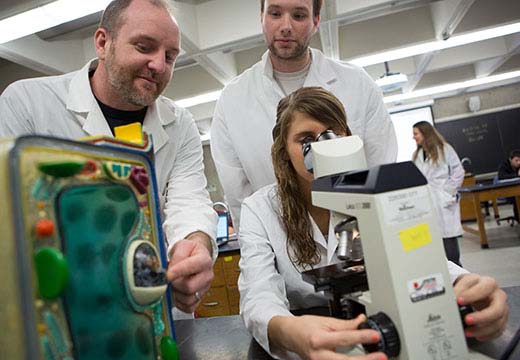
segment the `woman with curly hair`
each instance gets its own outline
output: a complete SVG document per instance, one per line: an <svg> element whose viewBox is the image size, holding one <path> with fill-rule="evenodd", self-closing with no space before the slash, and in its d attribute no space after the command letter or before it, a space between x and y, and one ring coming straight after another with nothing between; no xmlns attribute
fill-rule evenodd
<svg viewBox="0 0 520 360"><path fill-rule="evenodd" d="M313 205L311 199L311 184L314 176L305 168L302 146L312 141L325 130L331 130L342 137L350 135L344 108L334 95L322 88L311 87L299 89L279 102L276 124L272 131L274 141L271 153L277 182L259 190L243 202L239 235L241 251L239 286L241 314L248 329L263 348L273 356L281 358L326 359L387 359L383 352L351 357L336 352L336 348L378 342L380 334L371 330L357 330L358 326L366 319L363 314L352 320L336 319L324 316L295 314L325 314L316 310L328 307L328 299L321 293L316 293L313 286L303 281L301 273L306 270L340 262L336 255L337 241L329 211ZM482 338L496 336L504 328L507 317L506 293L499 289L493 279L472 274L449 262L450 273L453 281L457 280L456 293L470 303L479 299L490 308L487 313L476 312L472 314L472 335Z"/></svg>

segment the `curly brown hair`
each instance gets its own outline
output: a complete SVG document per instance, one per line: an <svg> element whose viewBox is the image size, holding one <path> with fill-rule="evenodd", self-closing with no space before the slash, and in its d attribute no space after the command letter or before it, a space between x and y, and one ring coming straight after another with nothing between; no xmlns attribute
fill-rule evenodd
<svg viewBox="0 0 520 360"><path fill-rule="evenodd" d="M444 158L444 148L443 144L446 143L444 138L429 122L425 121L419 121L412 126L415 128L423 135L424 139L423 145L418 145L413 155L413 161L415 161L418 155L419 150L422 148L426 155L432 160L433 164L437 164L439 160Z"/></svg>
<svg viewBox="0 0 520 360"><path fill-rule="evenodd" d="M281 206L281 218L287 238L287 251L292 262L304 268L320 263L320 254L314 241L311 222L308 211L309 204L302 196L298 180L298 176L289 158L287 150L287 137L295 112L303 113L322 123L338 134L352 135L347 125L346 112L341 102L330 92L320 87L304 87L284 98L278 103L276 123L272 131L274 141L271 149L271 153L274 170L278 185L277 196Z"/></svg>

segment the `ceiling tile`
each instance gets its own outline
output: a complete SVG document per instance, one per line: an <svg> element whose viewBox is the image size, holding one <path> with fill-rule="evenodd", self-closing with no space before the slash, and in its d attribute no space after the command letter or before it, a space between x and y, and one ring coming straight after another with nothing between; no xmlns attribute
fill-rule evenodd
<svg viewBox="0 0 520 360"><path fill-rule="evenodd" d="M195 65L175 71L171 82L165 92L165 96L169 97L175 100L183 99L189 97L222 89L223 85L199 65Z"/></svg>
<svg viewBox="0 0 520 360"><path fill-rule="evenodd" d="M422 77L421 81L417 85L416 89L426 88L444 84L473 79L475 78L475 73L473 65L466 65L457 67L444 70L427 73Z"/></svg>
<svg viewBox="0 0 520 360"><path fill-rule="evenodd" d="M3 19L31 9L54 1L56 0L1 0L0 13L0 19Z"/></svg>
<svg viewBox="0 0 520 360"><path fill-rule="evenodd" d="M508 72L520 70L520 54L517 54L513 56L494 72L494 74L498 74Z"/></svg>
<svg viewBox="0 0 520 360"><path fill-rule="evenodd" d="M428 6L421 7L409 10L343 26L339 28L340 45L340 58L346 59L394 48L405 46L409 44L433 40L434 36L433 24L431 20L430 9Z"/></svg>
<svg viewBox="0 0 520 360"><path fill-rule="evenodd" d="M454 34L461 33L505 23L512 22L516 22L520 20L520 0L476 0L458 26L455 30Z"/></svg>

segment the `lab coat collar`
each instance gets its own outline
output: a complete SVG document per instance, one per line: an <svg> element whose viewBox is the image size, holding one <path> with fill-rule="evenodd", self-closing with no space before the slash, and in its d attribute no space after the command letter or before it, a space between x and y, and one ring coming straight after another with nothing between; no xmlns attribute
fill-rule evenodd
<svg viewBox="0 0 520 360"><path fill-rule="evenodd" d="M97 135L103 135L112 136L110 128L94 96L90 85L89 76L89 72L98 66L98 59L93 59L86 64L82 69L76 72L71 81L66 100L66 106L68 110L75 113L82 126L83 130L92 136ZM153 104L149 106L143 123L143 130L152 136L153 144L155 153L169 141L169 137L163 127L174 121L177 116L177 109L169 109L168 104L159 98ZM172 112L176 113L174 117L171 116Z"/></svg>
<svg viewBox="0 0 520 360"><path fill-rule="evenodd" d="M162 101L160 96L153 104L149 106L143 124L143 130L152 136L154 151L156 154L169 140L169 136L163 127L173 122L178 116L177 109L170 109L166 102ZM173 112L176 116L171 116Z"/></svg>
<svg viewBox="0 0 520 360"><path fill-rule="evenodd" d="M319 86L329 90L332 85L337 82L337 78L336 74L332 68L328 63L324 54L320 51L316 49L310 48L312 60L307 77L304 84L305 87L314 86ZM261 62L264 76L265 76L274 81L273 69L268 50L263 54Z"/></svg>
<svg viewBox="0 0 520 360"><path fill-rule="evenodd" d="M328 232L327 241L318 227L313 218L309 215L312 225L313 230L314 240L317 244L327 250L327 264L330 264L333 259L335 255L338 244L338 241L334 232L334 228L335 224L331 223L333 222L332 215L329 220L329 228Z"/></svg>
<svg viewBox="0 0 520 360"><path fill-rule="evenodd" d="M91 136L102 135L112 136L110 128L93 94L89 79L89 72L97 67L98 63L97 59L93 59L86 64L83 68L76 72L70 83L69 90L66 99L66 106L68 110L75 113L78 120L81 124L84 131Z"/></svg>
<svg viewBox="0 0 520 360"><path fill-rule="evenodd" d="M338 240L334 231L335 225L337 225L333 223L333 219L330 215L329 224L327 247L327 264L330 264L335 256L338 245Z"/></svg>
<svg viewBox="0 0 520 360"><path fill-rule="evenodd" d="M264 88L269 91L262 91L262 89L257 93L260 99L262 99L261 103L269 104L273 102L277 103L282 98L286 96L283 91L279 84L275 81L274 76L274 72L271 60L269 54L269 50L263 54L261 62L261 69L263 69L263 76L260 82Z"/></svg>
<svg viewBox="0 0 520 360"><path fill-rule="evenodd" d="M325 56L321 51L311 48L312 63L310 67L309 72L304 84L304 87L315 86L319 86L328 90L329 90L333 84L337 82L337 78L336 74L328 62Z"/></svg>
<svg viewBox="0 0 520 360"><path fill-rule="evenodd" d="M310 218L313 230L314 240L319 245L324 248L327 249L327 241L317 225L311 215L309 213L309 218Z"/></svg>
<svg viewBox="0 0 520 360"><path fill-rule="evenodd" d="M70 83L68 93L66 99L66 108L70 111L77 113L88 113L92 109L95 99L92 92L89 79L89 72L97 68L98 62L96 58L87 63L84 67L75 73Z"/></svg>
<svg viewBox="0 0 520 360"><path fill-rule="evenodd" d="M272 62L271 62L269 54L270 50L267 50L262 56L261 61L263 72L263 74L267 77L271 79L274 79Z"/></svg>

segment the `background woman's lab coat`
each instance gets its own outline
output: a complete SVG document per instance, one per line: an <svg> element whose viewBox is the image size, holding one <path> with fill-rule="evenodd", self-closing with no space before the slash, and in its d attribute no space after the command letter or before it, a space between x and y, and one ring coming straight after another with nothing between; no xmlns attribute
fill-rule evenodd
<svg viewBox="0 0 520 360"><path fill-rule="evenodd" d="M459 198L457 190L462 184L464 177L464 170L458 156L453 148L448 144L444 142L444 158L440 153L437 164L433 164L430 158L424 159L424 154L423 149L419 149L415 163L416 165L426 178L430 186L433 203L438 216L440 228L443 238L461 236L463 232L461 224L460 215Z"/></svg>

